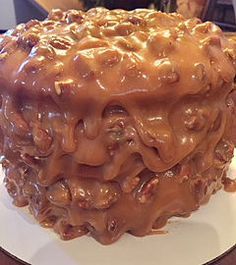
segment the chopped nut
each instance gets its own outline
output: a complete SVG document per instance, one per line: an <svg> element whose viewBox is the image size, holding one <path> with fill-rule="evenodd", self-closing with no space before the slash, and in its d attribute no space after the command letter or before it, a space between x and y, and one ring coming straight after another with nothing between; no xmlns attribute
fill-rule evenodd
<svg viewBox="0 0 236 265"><path fill-rule="evenodd" d="M48 17L49 20L53 20L57 21L62 20L62 19L64 16L63 12L61 11L63 10L57 9L52 9L48 16Z"/></svg>
<svg viewBox="0 0 236 265"><path fill-rule="evenodd" d="M121 39L117 41L117 45L124 49L124 50L131 51L135 51L139 50L140 47L136 44L136 46L134 43L122 38L123 39Z"/></svg>
<svg viewBox="0 0 236 265"><path fill-rule="evenodd" d="M157 77L159 81L165 82L169 84L172 84L179 81L179 75L176 70L174 66L169 60L164 59L162 60L157 60L155 63L156 68L157 66L157 71L158 75Z"/></svg>
<svg viewBox="0 0 236 265"><path fill-rule="evenodd" d="M203 23L195 26L194 29L196 31L202 33L208 33L212 27L212 23L210 22L205 22L207 23Z"/></svg>
<svg viewBox="0 0 236 265"><path fill-rule="evenodd" d="M115 28L116 32L121 36L127 36L131 34L133 31L134 33L134 29L135 29L133 24L125 22L125 23L118 24Z"/></svg>
<svg viewBox="0 0 236 265"><path fill-rule="evenodd" d="M150 182L145 183L137 193L137 199L138 199L140 203L145 203L149 202L154 195L157 189L158 183L159 183L159 179L158 178L154 178L149 181Z"/></svg>
<svg viewBox="0 0 236 265"><path fill-rule="evenodd" d="M186 127L188 130L199 131L203 129L206 123L206 116L203 110L201 109L191 110L193 109L188 109L186 112L186 117L185 122L184 122Z"/></svg>
<svg viewBox="0 0 236 265"><path fill-rule="evenodd" d="M70 48L71 46L71 42L65 38L59 37L55 37L50 40L50 45L51 45L55 48L57 49L66 50Z"/></svg>
<svg viewBox="0 0 236 265"><path fill-rule="evenodd" d="M233 49L226 48L225 50L224 48L224 53L232 60L236 60L236 51Z"/></svg>
<svg viewBox="0 0 236 265"><path fill-rule="evenodd" d="M152 35L150 36L148 41L147 46L154 55L159 56L163 56L172 51L175 49L174 37L170 31L162 31L164 32L159 32L154 35Z"/></svg>
<svg viewBox="0 0 236 265"><path fill-rule="evenodd" d="M129 193L133 191L138 185L140 181L140 177L136 176L136 177L130 179L129 177L127 180L125 180L122 186L122 188L125 193Z"/></svg>
<svg viewBox="0 0 236 265"><path fill-rule="evenodd" d="M47 197L50 202L56 205L60 206L64 206L68 205L71 201L71 195L69 190L65 183L64 183L61 181L59 181L51 186L50 185L46 194Z"/></svg>
<svg viewBox="0 0 236 265"><path fill-rule="evenodd" d="M113 50L107 49L107 50L99 52L97 56L98 61L102 64L106 65L110 67L112 67L117 64L118 64L121 59L121 55L117 52L119 51Z"/></svg>
<svg viewBox="0 0 236 265"><path fill-rule="evenodd" d="M82 12L75 10L72 10L68 11L65 18L66 18L67 23L71 23L76 22L77 24L81 24L83 20Z"/></svg>
<svg viewBox="0 0 236 265"><path fill-rule="evenodd" d="M218 144L215 149L215 152L216 158L222 162L226 163L230 161L233 157L234 150L234 146L233 143L224 139L218 143Z"/></svg>
<svg viewBox="0 0 236 265"><path fill-rule="evenodd" d="M41 23L37 20L32 20L28 21L25 25L25 29L27 30L33 27L37 26L41 26Z"/></svg>
<svg viewBox="0 0 236 265"><path fill-rule="evenodd" d="M113 221L109 221L107 225L107 229L108 231L113 233L117 230L118 226L117 221L115 220L111 220Z"/></svg>
<svg viewBox="0 0 236 265"><path fill-rule="evenodd" d="M55 84L55 90L57 94L57 95L61 95L62 92L61 87L61 83L56 81Z"/></svg>
<svg viewBox="0 0 236 265"><path fill-rule="evenodd" d="M52 141L52 139L48 133L44 130L37 127L36 127L34 128L33 129L33 136L34 142L41 152L42 151L46 151L50 148Z"/></svg>
<svg viewBox="0 0 236 265"><path fill-rule="evenodd" d="M134 25L141 26L139 25L144 26L146 25L146 21L144 19L137 16L129 16L127 20L129 22L133 24Z"/></svg>
<svg viewBox="0 0 236 265"><path fill-rule="evenodd" d="M195 68L195 72L193 76L192 77L197 80L202 81L203 81L206 76L205 66L204 65L200 63L196 63L194 66Z"/></svg>
<svg viewBox="0 0 236 265"><path fill-rule="evenodd" d="M62 94L62 90L66 88L71 86L73 84L73 80L69 79L68 80L62 81L56 81L54 84L55 89L56 93L56 94L60 96Z"/></svg>
<svg viewBox="0 0 236 265"><path fill-rule="evenodd" d="M33 33L31 33L21 36L17 39L17 43L23 47L24 48L31 48L33 47L39 42L40 38L37 34Z"/></svg>

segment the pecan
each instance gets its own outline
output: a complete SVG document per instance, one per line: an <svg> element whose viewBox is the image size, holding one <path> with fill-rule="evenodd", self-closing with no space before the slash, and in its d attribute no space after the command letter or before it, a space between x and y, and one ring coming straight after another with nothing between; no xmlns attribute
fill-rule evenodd
<svg viewBox="0 0 236 265"><path fill-rule="evenodd" d="M116 32L121 36L127 36L134 32L135 28L133 24L125 22L124 23L118 24L115 28Z"/></svg>
<svg viewBox="0 0 236 265"><path fill-rule="evenodd" d="M118 228L118 224L116 220L114 219L110 221L109 220L107 226L107 230L112 233L116 232Z"/></svg>
<svg viewBox="0 0 236 265"><path fill-rule="evenodd" d="M68 183L70 190L72 198L72 202L77 205L81 208L86 209L106 209L110 207L112 205L119 199L120 195L120 190L118 185L114 183L103 183L93 180L85 180L71 179Z"/></svg>
<svg viewBox="0 0 236 265"><path fill-rule="evenodd" d="M190 108L186 110L186 117L184 122L185 126L188 130L198 131L202 130L205 126L206 125L207 117L205 111L202 109L196 109L194 110Z"/></svg>
<svg viewBox="0 0 236 265"><path fill-rule="evenodd" d="M193 66L195 67L195 71L193 76L192 77L197 80L202 81L205 79L206 75L205 67L204 65L200 63L197 63Z"/></svg>
<svg viewBox="0 0 236 265"><path fill-rule="evenodd" d="M29 33L19 37L17 41L19 45L20 45L24 48L31 48L35 46L39 41L40 39L39 35L38 35L35 33Z"/></svg>
<svg viewBox="0 0 236 265"><path fill-rule="evenodd" d="M52 46L56 49L66 50L70 48L71 46L71 42L65 38L59 37L54 37L49 41L51 42L49 42L51 46Z"/></svg>
<svg viewBox="0 0 236 265"><path fill-rule="evenodd" d="M109 49L108 49L98 52L97 56L98 62L106 66L112 67L120 62L121 58L121 56L118 51Z"/></svg>
<svg viewBox="0 0 236 265"><path fill-rule="evenodd" d="M34 27L39 26L41 26L41 23L37 20L32 20L28 21L25 25L25 29L27 30Z"/></svg>
<svg viewBox="0 0 236 265"><path fill-rule="evenodd" d="M179 75L176 70L175 67L169 60L165 59L160 59L162 60L157 60L155 63L155 65L157 69L157 77L159 81L166 83L171 84L175 83L179 81Z"/></svg>
<svg viewBox="0 0 236 265"><path fill-rule="evenodd" d="M37 127L33 128L33 138L34 142L39 150L44 152L48 150L50 148L52 141L52 137L44 130Z"/></svg>
<svg viewBox="0 0 236 265"><path fill-rule="evenodd" d="M137 16L129 16L127 20L129 22L133 24L133 25L140 26L144 26L146 25L146 21L144 19Z"/></svg>
<svg viewBox="0 0 236 265"><path fill-rule="evenodd" d="M171 33L168 31L164 32L166 33L156 33L155 35L151 35L147 43L147 46L153 54L157 56L161 56L165 55L175 49L175 45L174 40L171 36Z"/></svg>
<svg viewBox="0 0 236 265"><path fill-rule="evenodd" d="M71 200L71 195L69 190L67 186L63 181L59 181L48 188L46 195L49 201L54 204L60 206L65 206L70 204Z"/></svg>
<svg viewBox="0 0 236 265"><path fill-rule="evenodd" d="M153 178L149 181L143 185L142 185L140 190L138 191L136 196L139 202L143 204L144 203L150 202L150 201L155 194L156 193L159 181L159 179L155 177L156 178Z"/></svg>
<svg viewBox="0 0 236 265"><path fill-rule="evenodd" d="M234 146L233 143L224 139L222 139L218 144L215 149L215 154L217 159L224 163L230 162L233 157L234 150Z"/></svg>
<svg viewBox="0 0 236 265"><path fill-rule="evenodd" d="M48 19L51 20L59 21L63 19L64 15L64 13L59 9L55 9L51 10L51 11L48 16Z"/></svg>
<svg viewBox="0 0 236 265"><path fill-rule="evenodd" d="M71 10L67 12L66 15L65 20L66 18L67 23L70 23L68 24L75 22L78 24L81 24L83 21L83 17L82 12L74 10Z"/></svg>
<svg viewBox="0 0 236 265"><path fill-rule="evenodd" d="M137 176L133 178L129 178L123 182L122 189L125 193L129 193L133 191L138 185L140 182L140 177Z"/></svg>

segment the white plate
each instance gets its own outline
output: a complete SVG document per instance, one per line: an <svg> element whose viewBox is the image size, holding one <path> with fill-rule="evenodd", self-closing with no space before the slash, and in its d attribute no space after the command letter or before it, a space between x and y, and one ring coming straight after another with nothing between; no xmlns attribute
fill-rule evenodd
<svg viewBox="0 0 236 265"><path fill-rule="evenodd" d="M221 191L214 195L208 204L202 207L189 218L185 219L179 218L172 219L164 230L169 232L166 234L137 238L127 234L121 238L118 242L110 246L102 246L93 239L87 236L67 242L62 241L50 230L41 228L28 213L27 209L17 208L11 205L11 201L2 183L4 174L0 173L0 246L4 249L20 259L31 264L38 265L46 265L50 264L65 265L156 265L198 265L209 261L219 256L236 244L236 193L228 193ZM236 160L235 158L232 167L231 165L230 175L236 177Z"/></svg>

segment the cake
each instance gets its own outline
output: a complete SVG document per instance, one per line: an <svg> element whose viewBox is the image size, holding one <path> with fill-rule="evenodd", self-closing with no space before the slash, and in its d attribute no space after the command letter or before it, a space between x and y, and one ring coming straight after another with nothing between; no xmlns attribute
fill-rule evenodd
<svg viewBox="0 0 236 265"><path fill-rule="evenodd" d="M16 206L28 206L30 212L42 226L52 228L65 240L89 234L102 244L112 244L126 232L136 236L145 236L163 227L172 216L187 217L210 199L211 195L227 184L227 171L233 156L232 122L234 118L234 104L233 97L236 59L235 46L228 40L217 26L209 22L203 23L198 19L185 20L181 15L157 12L153 10L139 9L133 11L111 10L96 8L85 12L72 10L65 12L53 10L45 21L32 20L9 31L0 37L0 84L1 96L0 129L1 136L0 147L1 159L5 175L5 185Z"/></svg>

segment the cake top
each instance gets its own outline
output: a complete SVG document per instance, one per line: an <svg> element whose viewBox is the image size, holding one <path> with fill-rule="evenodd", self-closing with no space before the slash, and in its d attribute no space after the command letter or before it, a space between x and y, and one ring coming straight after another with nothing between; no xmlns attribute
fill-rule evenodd
<svg viewBox="0 0 236 265"><path fill-rule="evenodd" d="M122 10L109 10L102 8L96 8L85 12L73 10L66 12L58 10L53 10L45 21L32 20L25 24L21 24L0 37L0 86L13 91L25 91L28 95L51 96L57 101L77 101L85 96L94 99L115 100L121 97L141 99L154 97L160 99L182 97L186 95L213 93L222 88L222 84L227 83L232 84L235 74L236 55L235 48L224 36L221 30L215 25L209 22L203 23L197 19L186 20L179 14L167 14L151 10L140 9L129 12Z"/></svg>

